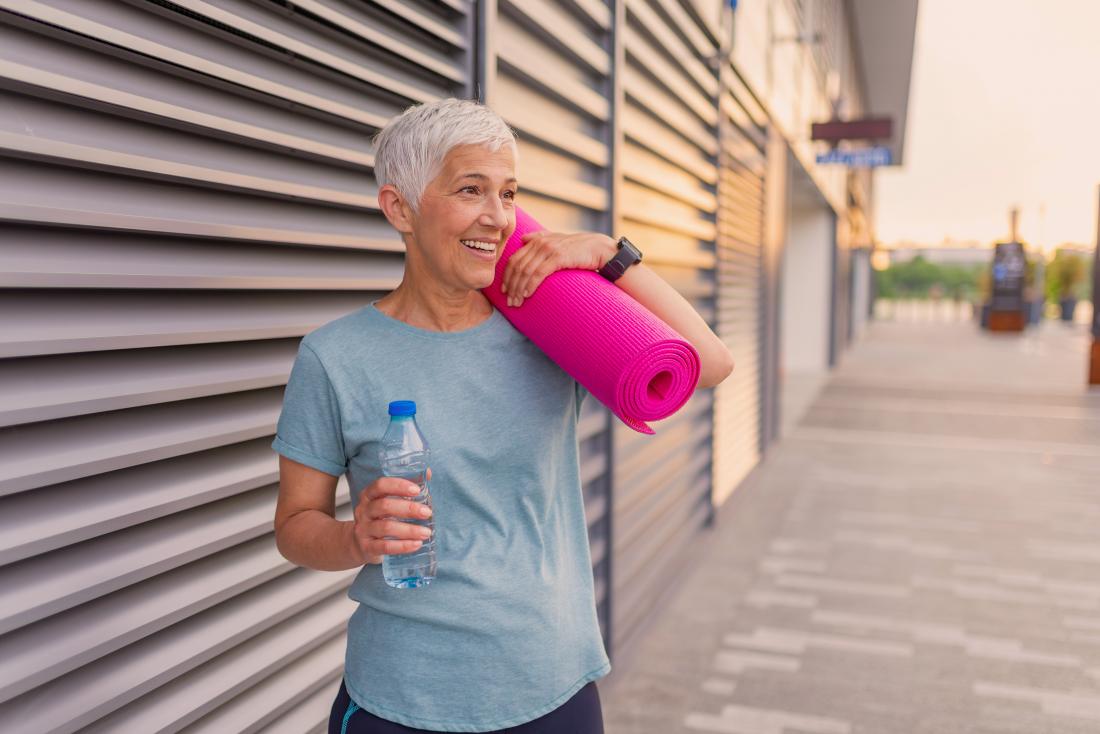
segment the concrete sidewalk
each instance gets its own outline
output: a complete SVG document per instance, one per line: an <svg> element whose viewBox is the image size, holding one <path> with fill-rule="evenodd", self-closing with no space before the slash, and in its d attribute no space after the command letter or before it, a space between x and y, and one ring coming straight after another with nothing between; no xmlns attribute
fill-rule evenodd
<svg viewBox="0 0 1100 734"><path fill-rule="evenodd" d="M765 463L720 511L716 528L700 540L697 566L636 648L602 688L608 734L727 733L731 734L1100 733L1100 394L1084 392L1087 334L1082 327L1050 323L1025 336L992 336L965 324L877 324L837 369L795 430L771 451Z"/></svg>

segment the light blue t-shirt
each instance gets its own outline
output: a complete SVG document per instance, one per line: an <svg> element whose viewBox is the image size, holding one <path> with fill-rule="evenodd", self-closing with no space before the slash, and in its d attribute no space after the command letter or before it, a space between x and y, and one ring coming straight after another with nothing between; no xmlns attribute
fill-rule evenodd
<svg viewBox="0 0 1100 734"><path fill-rule="evenodd" d="M460 332L437 332L414 327L382 313L372 303L309 334L303 340L287 386L273 449L290 459L336 476L346 472L354 505L361 490L381 475L376 452L389 422L388 402L407 399L417 402L417 422L429 445L439 575L428 587L395 590L384 583L380 564L364 566L348 593L360 605L349 622L344 676L351 699L372 714L413 728L453 732L484 732L524 724L560 706L586 684L611 670L598 625L579 467L576 427L585 390L495 310L484 322Z"/></svg>

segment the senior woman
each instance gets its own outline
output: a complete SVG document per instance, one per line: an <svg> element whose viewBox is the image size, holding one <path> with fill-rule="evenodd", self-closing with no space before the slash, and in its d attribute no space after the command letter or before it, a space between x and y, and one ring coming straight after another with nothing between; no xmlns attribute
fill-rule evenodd
<svg viewBox="0 0 1100 734"><path fill-rule="evenodd" d="M379 206L406 244L405 274L399 286L386 295L304 337L288 383L273 448L280 454L280 487L275 519L277 548L293 564L320 570L360 569L348 593L359 605L349 620L343 684L331 710L330 733L509 732L516 734L598 734L604 730L595 681L610 671L597 620L579 470L576 424L587 391L509 324L480 291L493 282L496 262L515 226L517 150L513 133L495 113L474 101L450 99L409 108L375 138ZM400 519L421 518L424 507L408 500L418 489L403 479L382 477L377 454L390 400L415 400L419 424L431 446L438 575L430 585L414 590L390 588L382 578L382 555L409 553L422 545L424 528ZM601 234L543 232L528 236L503 278L510 306L517 307L554 271L569 268L598 270L617 254L616 240ZM637 263L615 283L689 340L701 355L701 387L715 386L733 370L731 354L689 304L652 271ZM348 477L355 519L334 519L336 479L344 473Z"/></svg>

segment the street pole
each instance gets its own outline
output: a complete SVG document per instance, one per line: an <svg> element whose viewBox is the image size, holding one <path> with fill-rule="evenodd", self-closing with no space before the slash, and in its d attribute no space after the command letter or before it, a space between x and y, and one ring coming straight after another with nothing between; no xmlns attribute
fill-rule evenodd
<svg viewBox="0 0 1100 734"><path fill-rule="evenodd" d="M1097 230L1094 253L1092 294L1093 314L1092 318L1091 331L1093 338L1089 375L1089 385L1095 386L1100 385L1100 185L1098 188Z"/></svg>

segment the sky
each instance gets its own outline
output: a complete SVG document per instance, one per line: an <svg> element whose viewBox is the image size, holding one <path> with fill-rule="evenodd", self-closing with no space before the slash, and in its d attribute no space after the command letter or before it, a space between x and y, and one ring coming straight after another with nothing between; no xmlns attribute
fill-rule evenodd
<svg viewBox="0 0 1100 734"><path fill-rule="evenodd" d="M1100 0L920 0L903 167L879 169L876 175L876 228L879 241L887 245L905 241L934 245L947 238L987 243L1008 238L1010 206L1020 206L1020 239L1046 250L1066 242L1091 245L1096 241L1098 187L1100 177Z"/></svg>

